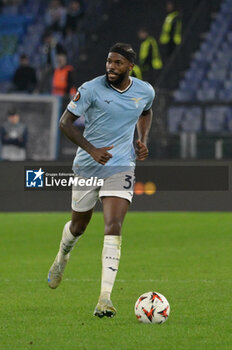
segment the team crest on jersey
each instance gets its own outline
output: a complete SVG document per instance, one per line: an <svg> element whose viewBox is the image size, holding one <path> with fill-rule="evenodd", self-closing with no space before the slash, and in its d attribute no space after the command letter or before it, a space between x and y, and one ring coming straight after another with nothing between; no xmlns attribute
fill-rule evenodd
<svg viewBox="0 0 232 350"><path fill-rule="evenodd" d="M139 102L142 98L143 97L139 98L131 98L134 102L137 109L139 106Z"/></svg>
<svg viewBox="0 0 232 350"><path fill-rule="evenodd" d="M75 96L74 95L73 101L76 102L80 99L80 95L81 96L79 91L78 90Z"/></svg>

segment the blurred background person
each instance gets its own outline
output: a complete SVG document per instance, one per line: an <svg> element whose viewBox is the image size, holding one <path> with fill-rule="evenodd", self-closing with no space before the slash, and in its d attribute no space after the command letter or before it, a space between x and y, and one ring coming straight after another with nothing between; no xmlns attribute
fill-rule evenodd
<svg viewBox="0 0 232 350"><path fill-rule="evenodd" d="M139 64L141 68L144 79L154 85L156 80L158 77L160 73L163 66L163 65L157 42L155 38L149 34L149 32L147 28L144 27L139 29L138 34L138 38L139 38L141 42L139 52Z"/></svg>
<svg viewBox="0 0 232 350"><path fill-rule="evenodd" d="M48 10L45 17L45 22L48 28L53 31L62 32L64 28L65 24L66 16L66 8L62 6L62 4L60 0L51 0Z"/></svg>
<svg viewBox="0 0 232 350"><path fill-rule="evenodd" d="M7 120L3 125L1 129L2 156L2 160L18 161L22 161L26 159L26 147L28 135L27 127L22 123L20 121L20 117L16 110L13 109L8 111L8 116Z"/></svg>
<svg viewBox="0 0 232 350"><path fill-rule="evenodd" d="M48 67L55 68L56 64L56 55L60 53L64 53L66 52L64 47L57 38L52 31L48 30L44 33L43 37L42 56L43 66Z"/></svg>
<svg viewBox="0 0 232 350"><path fill-rule="evenodd" d="M69 97L67 98L74 96L76 92L76 90L74 86L74 80L73 76L74 70L73 66L67 64L67 55L63 53L61 53L56 56L57 62L57 66L54 71L53 75L52 84L52 95L56 96L65 97Z"/></svg>
<svg viewBox="0 0 232 350"><path fill-rule="evenodd" d="M73 63L77 62L80 50L80 37L78 33L74 31L69 27L66 27L65 29L65 33L63 42L67 55L67 56L68 63L75 64Z"/></svg>
<svg viewBox="0 0 232 350"><path fill-rule="evenodd" d="M42 66L40 70L40 76L39 83L37 88L40 93L50 93L51 91L52 79L53 72L56 67L56 58L57 54L66 53L66 51L64 47L58 40L54 34L50 30L46 30L43 36L43 44L41 49L42 57Z"/></svg>
<svg viewBox="0 0 232 350"><path fill-rule="evenodd" d="M25 54L21 54L19 67L17 68L15 73L13 77L13 85L12 90L17 92L32 93L35 89L37 82L36 72L34 68L30 65L28 56Z"/></svg>
<svg viewBox="0 0 232 350"><path fill-rule="evenodd" d="M162 26L162 29L159 41L161 45L162 49L162 56L165 63L168 58L169 58L175 49L175 48L181 44L182 38L182 22L181 15L173 1L167 1L166 6L167 15Z"/></svg>
<svg viewBox="0 0 232 350"><path fill-rule="evenodd" d="M83 17L84 13L84 9L83 5L80 1L76 0L71 0L68 7L67 11L65 24L65 28L69 28L74 32L77 30L81 20Z"/></svg>
<svg viewBox="0 0 232 350"><path fill-rule="evenodd" d="M80 29L84 14L84 7L83 3L77 0L71 0L68 5L66 19L65 23L63 43L66 50L67 55L68 63L75 64L78 60L81 45L83 44L85 35L83 33Z"/></svg>

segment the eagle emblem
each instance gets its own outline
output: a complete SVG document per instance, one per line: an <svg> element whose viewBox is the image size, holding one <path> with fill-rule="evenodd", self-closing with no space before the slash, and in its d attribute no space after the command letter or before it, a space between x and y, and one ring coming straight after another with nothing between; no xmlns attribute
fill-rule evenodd
<svg viewBox="0 0 232 350"><path fill-rule="evenodd" d="M137 109L139 106L139 101L143 98L141 97L139 98L131 98L134 102Z"/></svg>

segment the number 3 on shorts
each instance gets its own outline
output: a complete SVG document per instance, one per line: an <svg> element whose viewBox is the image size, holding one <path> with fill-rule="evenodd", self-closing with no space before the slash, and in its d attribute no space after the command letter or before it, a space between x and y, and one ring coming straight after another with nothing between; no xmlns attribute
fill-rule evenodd
<svg viewBox="0 0 232 350"><path fill-rule="evenodd" d="M125 183L126 181L127 185L122 187L125 189L130 189L132 186L132 176L128 175L125 175Z"/></svg>

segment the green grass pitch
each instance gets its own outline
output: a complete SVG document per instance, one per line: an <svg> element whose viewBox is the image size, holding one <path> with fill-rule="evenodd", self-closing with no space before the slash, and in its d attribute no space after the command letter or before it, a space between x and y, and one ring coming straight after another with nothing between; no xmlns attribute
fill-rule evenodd
<svg viewBox="0 0 232 350"><path fill-rule="evenodd" d="M101 213L95 213L85 235L80 240L74 250L66 269L63 282L57 290L48 289L46 281L47 273L57 251L63 225L71 216L67 213L0 214L0 350L22 350L31 349L48 350L71 349L92 350L104 349L121 350L175 350L228 350L232 348L232 297L232 213L151 213L128 213L123 228L122 256L112 298L118 312L114 319L99 319L92 316L99 295L101 268L101 254L103 238L103 219ZM134 314L134 304L139 295L152 289L165 295L171 306L171 313L167 322L162 325L139 324Z"/></svg>

